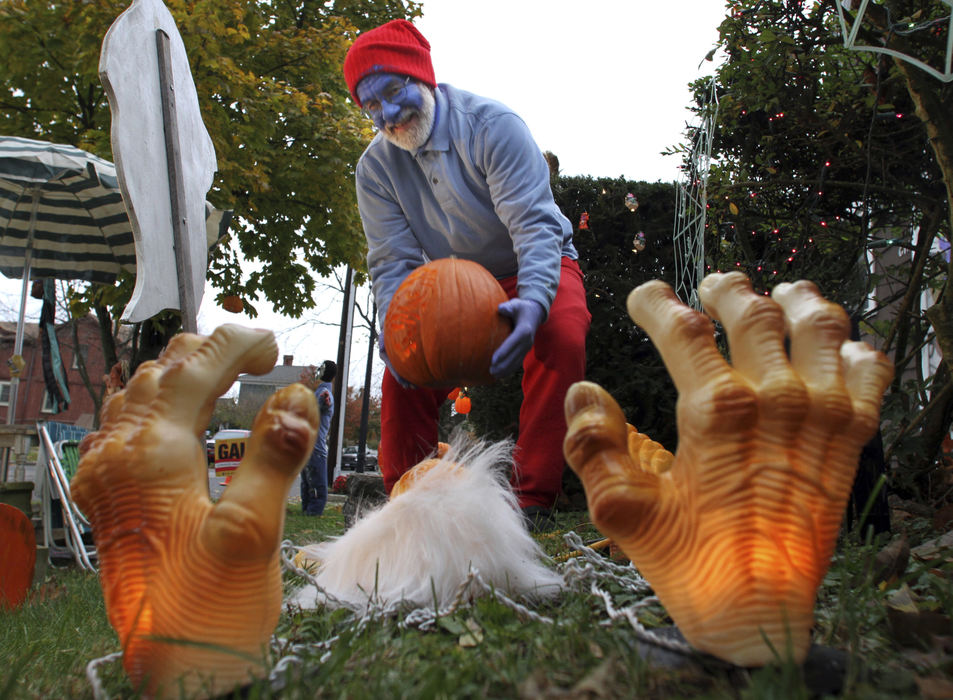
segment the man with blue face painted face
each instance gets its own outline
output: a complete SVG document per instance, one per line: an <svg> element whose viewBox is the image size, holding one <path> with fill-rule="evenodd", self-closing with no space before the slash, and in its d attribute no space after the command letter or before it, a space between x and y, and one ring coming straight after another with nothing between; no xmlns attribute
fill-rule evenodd
<svg viewBox="0 0 953 700"><path fill-rule="evenodd" d="M499 306L499 312L513 320L514 329L494 355L490 370L499 379L523 368L523 391L513 486L524 514L533 529L549 529L563 471L562 440L566 430L562 404L569 385L584 378L586 336L590 320L570 224L554 203L546 161L521 118L502 104L435 81L429 43L409 21L395 20L358 36L344 62L344 73L351 95L379 131L358 162L356 173L357 198L368 244L368 267L382 321L395 290L411 271L432 259L454 256L479 262L499 280L510 299ZM387 358L387 337L380 336L380 353L387 366L382 384L380 466L388 493L399 476L437 447L437 413L451 388L432 390L410 386L393 371Z"/></svg>

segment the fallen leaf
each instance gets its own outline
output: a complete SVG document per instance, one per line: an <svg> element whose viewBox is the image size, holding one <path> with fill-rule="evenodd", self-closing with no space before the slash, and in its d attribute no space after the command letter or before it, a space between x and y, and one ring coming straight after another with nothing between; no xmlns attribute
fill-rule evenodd
<svg viewBox="0 0 953 700"><path fill-rule="evenodd" d="M950 525L953 521L953 504L947 504L938 510L935 515L933 521L933 526L935 530L939 530Z"/></svg>
<svg viewBox="0 0 953 700"><path fill-rule="evenodd" d="M928 700L947 700L953 697L953 682L945 678L937 676L930 676L928 677L917 677L916 682L920 693L922 697Z"/></svg>
<svg viewBox="0 0 953 700"><path fill-rule="evenodd" d="M616 692L613 688L612 682L615 672L615 658L609 658L604 661L590 673L580 680L572 689L572 696L582 698L601 698L616 697Z"/></svg>
<svg viewBox="0 0 953 700"><path fill-rule="evenodd" d="M437 622L438 626L450 633L459 636L465 634L467 630L464 625L453 617L440 617Z"/></svg>
<svg viewBox="0 0 953 700"><path fill-rule="evenodd" d="M939 537L925 542L911 550L911 555L922 561L932 561L942 558L948 558L953 555L953 531L950 531Z"/></svg>
<svg viewBox="0 0 953 700"><path fill-rule="evenodd" d="M471 618L468 618L465 624L466 632L460 636L458 642L459 646L466 648L475 647L483 641L484 637L482 629L478 623Z"/></svg>
<svg viewBox="0 0 953 700"><path fill-rule="evenodd" d="M903 584L902 586L888 596L887 601L888 606L898 611L916 614L919 610L914 600L914 594L907 584Z"/></svg>
<svg viewBox="0 0 953 700"><path fill-rule="evenodd" d="M948 635L952 624L951 619L945 614L929 610L919 610L914 595L905 583L901 588L890 595L886 602L887 619L895 641L905 646L928 647L932 645L936 636Z"/></svg>
<svg viewBox="0 0 953 700"><path fill-rule="evenodd" d="M877 583L885 581L891 582L902 576L906 569L910 555L910 547L905 537L900 537L889 544L878 552L873 563L873 582Z"/></svg>

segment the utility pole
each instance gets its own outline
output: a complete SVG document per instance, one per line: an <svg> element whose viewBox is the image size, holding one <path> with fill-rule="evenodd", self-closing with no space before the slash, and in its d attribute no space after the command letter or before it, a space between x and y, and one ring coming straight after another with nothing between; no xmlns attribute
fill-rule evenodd
<svg viewBox="0 0 953 700"><path fill-rule="evenodd" d="M346 270L341 321L339 336L337 359L338 372L333 385L335 408L330 431L328 455L328 483L332 484L340 465L343 445L344 417L345 417L351 342L355 301L355 293L352 268L348 266Z"/></svg>
<svg viewBox="0 0 953 700"><path fill-rule="evenodd" d="M358 453L357 473L363 473L365 465L366 442L368 429L369 413L369 401L371 381L374 350L376 343L376 302L374 302L370 316L370 337L367 356L365 377L362 401L362 409Z"/></svg>

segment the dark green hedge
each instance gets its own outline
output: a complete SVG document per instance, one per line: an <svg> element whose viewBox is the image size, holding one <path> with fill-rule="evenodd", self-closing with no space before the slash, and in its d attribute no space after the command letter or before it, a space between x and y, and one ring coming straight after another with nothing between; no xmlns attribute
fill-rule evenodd
<svg viewBox="0 0 953 700"><path fill-rule="evenodd" d="M649 338L631 322L626 310L626 299L631 289L646 281L659 278L674 286L674 252L672 237L675 208L675 186L670 183L647 183L608 178L558 177L552 182L556 202L575 227L574 241L580 255L580 266L584 274L592 322L587 342L587 379L603 386L620 404L630 423L674 451L676 446L675 403L677 397L670 378ZM491 387L475 387L470 390L473 406L467 426L478 435L493 439L516 436L521 395L518 375ZM448 411L443 422L444 436L464 419L460 416L450 417ZM646 247L639 252L633 252L633 240L642 231ZM640 205L633 213L626 205L626 195L633 194ZM588 214L587 227L580 229L582 213Z"/></svg>

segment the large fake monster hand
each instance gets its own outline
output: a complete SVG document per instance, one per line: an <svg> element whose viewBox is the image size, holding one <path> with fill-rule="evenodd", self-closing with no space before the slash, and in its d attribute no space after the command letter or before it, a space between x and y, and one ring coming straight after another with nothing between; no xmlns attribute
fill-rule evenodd
<svg viewBox="0 0 953 700"><path fill-rule="evenodd" d="M628 298L629 315L655 342L679 392L677 411L680 446L670 468L655 450L655 466L642 464L620 408L605 391L590 382L573 385L566 399L568 431L564 446L568 462L581 477L595 524L618 544L646 578L687 640L697 648L742 666L763 665L788 652L800 663L809 649L816 590L828 566L862 448L877 430L881 396L892 377L892 365L864 343L848 342L849 320L842 308L823 299L810 281L778 285L770 299L754 293L744 274L710 274L698 289L705 308L726 329L733 366L725 362L715 345L711 320L681 304L666 284L652 281L635 289ZM790 359L784 349L785 333L790 337Z"/></svg>
<svg viewBox="0 0 953 700"><path fill-rule="evenodd" d="M158 360L141 365L125 390L110 397L101 413L101 428L82 442L83 455L72 485L72 496L93 524L107 613L122 642L124 667L135 685L148 696L217 695L245 683L263 672L264 652L280 613L282 595L278 555L287 494L314 444L318 414L312 391L295 383L270 397L256 418L241 465L217 505L210 502L203 435L216 400L242 371L260 375L273 368L278 352L272 333L225 325L208 337L178 334Z"/></svg>

